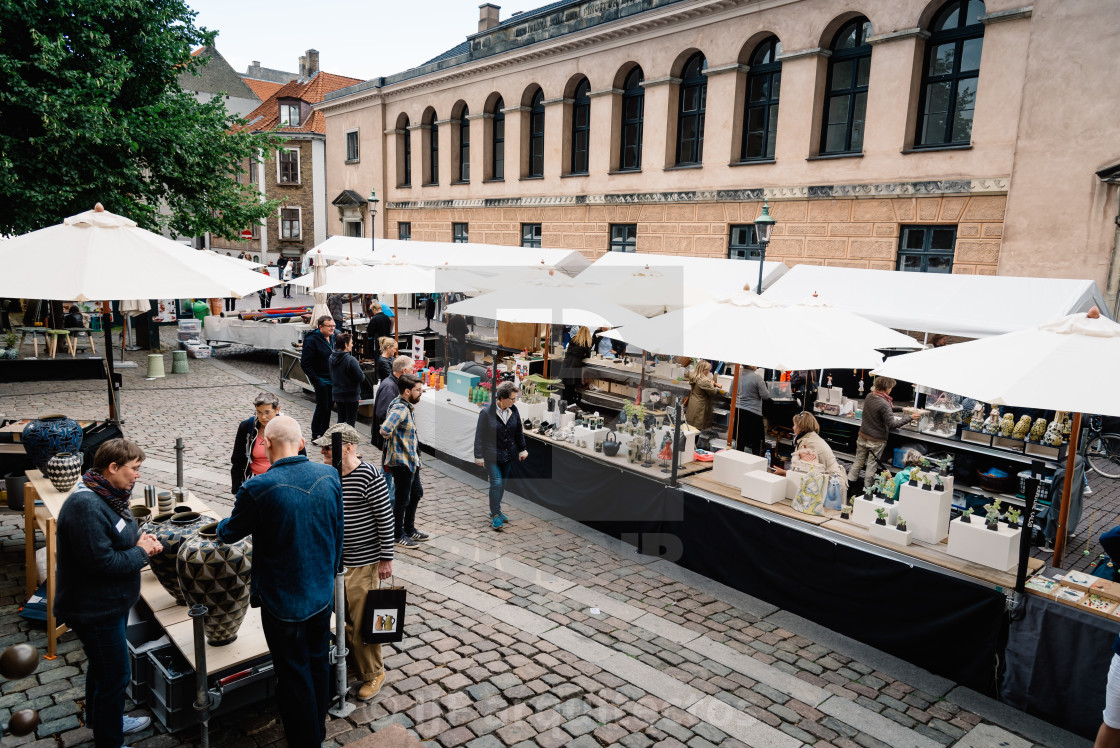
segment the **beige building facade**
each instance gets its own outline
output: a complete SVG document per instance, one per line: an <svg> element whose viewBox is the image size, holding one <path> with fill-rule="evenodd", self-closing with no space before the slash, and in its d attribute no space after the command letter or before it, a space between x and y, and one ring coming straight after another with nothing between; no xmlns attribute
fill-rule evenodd
<svg viewBox="0 0 1120 748"><path fill-rule="evenodd" d="M496 6L482 5L478 34L420 68L336 91L315 107L325 115L327 199L375 190L382 201L375 228L378 236L575 248L594 258L611 249L720 257L752 255L758 248L750 226L766 199L778 223L766 257L787 262L920 271L1090 278L1115 296L1118 195L1111 168L1120 162L1120 61L1113 53L1120 23L1120 5L1110 0L987 0L631 0L568 0L499 22ZM328 234L354 233L342 220L370 222L363 208L327 210Z"/></svg>

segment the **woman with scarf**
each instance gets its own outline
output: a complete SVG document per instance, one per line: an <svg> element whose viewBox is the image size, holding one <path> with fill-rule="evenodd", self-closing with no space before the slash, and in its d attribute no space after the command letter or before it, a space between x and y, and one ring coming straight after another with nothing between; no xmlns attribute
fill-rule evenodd
<svg viewBox="0 0 1120 748"><path fill-rule="evenodd" d="M85 723L92 728L96 748L116 748L123 744L123 735L145 729L151 720L147 717L132 718L124 715L125 690L131 676L125 634L130 609L140 598L140 572L150 557L164 550L153 534L141 533L129 509L132 489L139 476L144 453L136 443L120 438L104 442L95 455L93 467L85 473L62 507L57 521L57 585L54 604L57 618L75 631L87 655Z"/></svg>
<svg viewBox="0 0 1120 748"><path fill-rule="evenodd" d="M279 412L279 398L273 393L260 391L254 400L255 415L241 422L238 427L231 457L231 493L236 494L245 481L268 470L271 465L264 443L264 428Z"/></svg>
<svg viewBox="0 0 1120 748"><path fill-rule="evenodd" d="M893 401L889 394L897 382L889 377L878 376L874 380L871 393L866 398L863 406L861 426L857 436L855 461L848 473L848 480L850 484L858 480L861 469L865 468L864 487L870 487L875 480L881 465L889 432L911 420L918 420L920 414L894 416L893 411Z"/></svg>

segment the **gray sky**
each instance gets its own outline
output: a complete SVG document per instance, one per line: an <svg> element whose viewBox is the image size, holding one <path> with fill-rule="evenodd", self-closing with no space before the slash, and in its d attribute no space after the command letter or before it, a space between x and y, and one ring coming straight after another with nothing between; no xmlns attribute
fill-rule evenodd
<svg viewBox="0 0 1120 748"><path fill-rule="evenodd" d="M197 13L196 24L218 32L217 49L237 71L244 73L251 60L259 60L264 67L298 72L298 59L309 47L319 50L322 71L364 79L395 73L417 66L465 40L466 36L477 31L480 0L359 0L187 0ZM545 5L549 0L493 0L501 9L501 20L506 20L515 11L528 11Z"/></svg>

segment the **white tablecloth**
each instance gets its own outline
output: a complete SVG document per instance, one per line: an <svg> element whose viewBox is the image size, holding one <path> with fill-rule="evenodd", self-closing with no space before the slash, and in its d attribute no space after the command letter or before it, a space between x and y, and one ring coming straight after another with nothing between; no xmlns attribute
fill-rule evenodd
<svg viewBox="0 0 1120 748"><path fill-rule="evenodd" d="M301 341L303 333L310 329L310 325L302 323L275 323L256 321L248 321L233 317L208 316L204 319L203 338L207 341L226 342L247 345L263 349L292 349L293 344Z"/></svg>
<svg viewBox="0 0 1120 748"><path fill-rule="evenodd" d="M474 456L473 452L474 436L480 407L469 402L466 397L444 390L427 389L414 409L418 434L421 444L464 461L473 462Z"/></svg>

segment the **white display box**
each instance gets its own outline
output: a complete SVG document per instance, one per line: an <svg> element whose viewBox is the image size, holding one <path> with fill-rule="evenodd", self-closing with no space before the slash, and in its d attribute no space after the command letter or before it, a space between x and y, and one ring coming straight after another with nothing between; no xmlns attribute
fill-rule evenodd
<svg viewBox="0 0 1120 748"><path fill-rule="evenodd" d="M730 392L734 380L732 375L717 375L717 385L725 392Z"/></svg>
<svg viewBox="0 0 1120 748"><path fill-rule="evenodd" d="M897 505L899 514L905 518L908 527L916 540L929 543L939 543L948 536L951 516L952 491L926 491L903 483L900 488L900 493Z"/></svg>
<svg viewBox="0 0 1120 748"><path fill-rule="evenodd" d="M757 471L765 471L767 467L765 458L734 450L725 450L715 454L713 460L712 480L739 489L743 486L742 479L748 472Z"/></svg>
<svg viewBox="0 0 1120 748"><path fill-rule="evenodd" d="M971 523L962 523L960 517L950 523L948 549L950 555L981 565L1007 572L1012 570L1018 562L1019 544L1021 533L1021 528L1012 529L1003 523L999 523L997 531L987 530L984 517L973 517Z"/></svg>
<svg viewBox="0 0 1120 748"><path fill-rule="evenodd" d="M785 498L791 501L795 498L799 489L801 481L808 473L791 469L786 472L786 485Z"/></svg>
<svg viewBox="0 0 1120 748"><path fill-rule="evenodd" d="M838 405L842 404L843 396L843 390L839 387L828 388L828 398L827 402L834 405Z"/></svg>
<svg viewBox="0 0 1120 748"><path fill-rule="evenodd" d="M749 472L743 476L741 493L743 497L766 504L776 504L785 498L786 477L758 470Z"/></svg>
<svg viewBox="0 0 1120 748"><path fill-rule="evenodd" d="M515 405L523 421L531 419L536 425L547 411L547 403L542 400L541 402L529 404L520 401Z"/></svg>
<svg viewBox="0 0 1120 748"><path fill-rule="evenodd" d="M897 519L898 509L898 503L888 504L883 500L878 498L868 501L861 497L857 497L852 500L854 508L851 517L853 522L867 526L874 524L877 517L876 509L884 509L888 511L887 520L889 525L894 525Z"/></svg>
<svg viewBox="0 0 1120 748"><path fill-rule="evenodd" d="M609 430L605 428L597 429L592 429L582 426L576 426L574 430L575 437L577 441L586 441L589 447L593 447L595 443L600 443L604 441Z"/></svg>
<svg viewBox="0 0 1120 748"><path fill-rule="evenodd" d="M910 521L907 517L907 525L908 529L904 532L899 530L894 525L880 525L874 522L868 527L870 536L874 539L884 542L902 546L907 546L911 544L913 537L913 530L910 529Z"/></svg>

